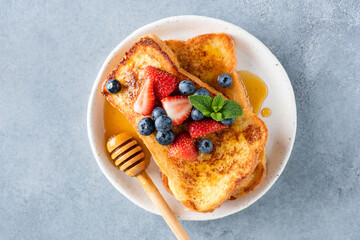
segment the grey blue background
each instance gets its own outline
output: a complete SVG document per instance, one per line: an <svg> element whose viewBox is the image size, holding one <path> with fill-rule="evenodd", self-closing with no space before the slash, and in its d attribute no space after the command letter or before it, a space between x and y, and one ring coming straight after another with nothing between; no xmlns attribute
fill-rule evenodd
<svg viewBox="0 0 360 240"><path fill-rule="evenodd" d="M204 222L181 222L193 239L360 239L360 110L360 54L360 2L356 0L342 1L223 1L211 2L199 0L165 1L2 1L0 5L0 202L0 239L175 239L161 217L151 214L136 206L115 190L99 169L90 149L86 127L86 113L88 98L97 73L106 57L117 44L133 31L146 24L168 16L193 14L211 16L239 25L261 40L274 53L287 71L294 89L297 104L298 124L296 141L290 160L282 175L267 194L247 209L223 219Z"/></svg>

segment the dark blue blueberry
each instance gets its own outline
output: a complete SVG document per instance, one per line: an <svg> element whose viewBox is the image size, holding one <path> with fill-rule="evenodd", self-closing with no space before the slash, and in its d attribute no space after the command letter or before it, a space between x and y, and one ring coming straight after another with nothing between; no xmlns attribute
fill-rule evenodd
<svg viewBox="0 0 360 240"><path fill-rule="evenodd" d="M200 89L199 89L196 91L195 92L193 95L200 95L209 96L210 98L210 93L208 92L209 91L203 88L202 88Z"/></svg>
<svg viewBox="0 0 360 240"><path fill-rule="evenodd" d="M106 88L109 93L114 94L118 93L121 89L121 83L116 79L113 79L109 80L106 84Z"/></svg>
<svg viewBox="0 0 360 240"><path fill-rule="evenodd" d="M152 112L152 119L155 121L159 116L166 115L166 114L165 110L161 107L156 107Z"/></svg>
<svg viewBox="0 0 360 240"><path fill-rule="evenodd" d="M205 117L200 110L199 110L195 108L193 108L191 112L191 117L194 121L198 121L204 118Z"/></svg>
<svg viewBox="0 0 360 240"><path fill-rule="evenodd" d="M138 124L138 131L139 131L141 135L147 136L152 134L155 130L155 126L154 122L151 118L147 117L142 119L141 119Z"/></svg>
<svg viewBox="0 0 360 240"><path fill-rule="evenodd" d="M220 122L223 124L228 125L234 124L233 123L235 122L235 118L229 118L227 119L226 119Z"/></svg>
<svg viewBox="0 0 360 240"><path fill-rule="evenodd" d="M172 126L173 126L171 118L165 115L163 115L156 118L155 122L155 126L158 131L166 132L170 130L171 130Z"/></svg>
<svg viewBox="0 0 360 240"><path fill-rule="evenodd" d="M193 84L194 83L188 80L185 80L180 82L178 87L181 93L185 95L189 95L193 93L194 93L195 89L195 85Z"/></svg>
<svg viewBox="0 0 360 240"><path fill-rule="evenodd" d="M201 139L198 144L199 151L203 153L210 153L212 151L213 147L213 143L208 139L204 138L205 139Z"/></svg>
<svg viewBox="0 0 360 240"><path fill-rule="evenodd" d="M232 83L233 79L232 78L229 74L223 74L218 77L218 81L220 85L221 86L225 88L229 87Z"/></svg>
<svg viewBox="0 0 360 240"><path fill-rule="evenodd" d="M170 130L166 132L157 131L156 135L156 139L159 144L163 145L167 145L171 144L174 140L175 137L173 132L174 131Z"/></svg>

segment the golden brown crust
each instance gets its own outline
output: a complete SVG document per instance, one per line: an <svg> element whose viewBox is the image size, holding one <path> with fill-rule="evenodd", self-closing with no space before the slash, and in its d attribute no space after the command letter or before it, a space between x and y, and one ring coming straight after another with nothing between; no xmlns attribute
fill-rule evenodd
<svg viewBox="0 0 360 240"><path fill-rule="evenodd" d="M250 193L258 187L265 177L266 175L266 161L265 152L266 154L265 148L259 155L259 162L256 167L254 171L241 181L236 187L233 191L230 200L234 200L235 199L246 195Z"/></svg>
<svg viewBox="0 0 360 240"><path fill-rule="evenodd" d="M212 154L199 154L197 161L193 162L168 158L169 146L162 146L157 143L154 134L140 137L147 146L160 169L168 178L169 187L176 198L192 211L206 212L212 211L230 197L233 190L240 181L253 171L257 162L257 155L264 147L267 137L267 130L265 124L249 110L244 109L244 114L240 117L229 128L206 136L214 142L214 150ZM115 70L104 81L102 92L110 103L124 114L135 129L142 116L133 111L133 105L143 84L143 68L148 65L162 69L178 77L179 81L187 79L193 81L197 88L206 88L213 96L220 93L208 85L179 67L175 54L155 35L145 35L133 46ZM109 94L105 87L106 81L112 78L117 78L122 84L122 90L117 94ZM244 131L252 126L260 127L262 133L261 138L251 142L245 138ZM186 128L186 124L172 128L176 133Z"/></svg>

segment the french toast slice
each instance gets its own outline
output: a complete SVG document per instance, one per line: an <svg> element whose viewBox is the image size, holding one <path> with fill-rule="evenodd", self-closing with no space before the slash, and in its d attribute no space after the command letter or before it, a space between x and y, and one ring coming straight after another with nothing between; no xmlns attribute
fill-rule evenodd
<svg viewBox="0 0 360 240"><path fill-rule="evenodd" d="M156 142L155 133L148 136L139 135L151 153L160 170L167 176L169 187L176 199L182 202L184 206L193 211L204 212L212 211L229 198L239 182L253 172L257 163L258 155L264 148L267 138L267 130L263 121L253 114L251 110L244 108L242 116L238 117L234 123L225 129L206 135L214 144L214 150L209 154L199 153L196 162L179 159L169 158L168 155L171 145L163 146ZM110 103L124 114L132 126L137 130L137 124L144 117L134 111L133 106L144 83L144 68L150 65L172 74L177 77L179 81L186 80L192 81L197 88L206 88L213 97L220 93L196 77L190 74L180 67L175 54L157 36L149 34L141 37L125 55L118 65L103 82L102 92ZM121 91L116 94L110 94L106 89L107 81L114 78L118 79L122 85ZM175 135L188 128L187 123L172 127Z"/></svg>
<svg viewBox="0 0 360 240"><path fill-rule="evenodd" d="M168 40L164 41L169 48L175 53L181 67L193 75L194 75L210 86L216 89L229 98L237 102L244 108L252 108L246 96L246 91L244 91L244 86L240 77L237 72L236 66L237 67L234 44L230 36L224 33L210 33L197 36L186 41L178 40ZM250 174L240 182L234 190L231 198L234 199L246 195L259 186L266 174L266 162L265 149L259 154L258 163L253 173ZM233 84L228 88L224 88L220 86L216 78L223 73L227 73L231 75L233 79ZM166 176L162 176L163 183L169 192Z"/></svg>

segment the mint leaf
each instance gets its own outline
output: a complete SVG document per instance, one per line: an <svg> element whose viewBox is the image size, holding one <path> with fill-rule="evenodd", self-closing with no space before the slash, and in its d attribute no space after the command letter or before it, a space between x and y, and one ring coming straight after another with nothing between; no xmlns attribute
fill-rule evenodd
<svg viewBox="0 0 360 240"><path fill-rule="evenodd" d="M191 104L200 111L207 117L210 117L216 121L221 121L230 118L241 116L243 112L241 106L234 101L230 100L224 100L221 94L218 94L213 100L210 96L197 95L193 95L188 97Z"/></svg>
<svg viewBox="0 0 360 240"><path fill-rule="evenodd" d="M224 120L224 119L221 113L220 112L214 113L214 112L210 114L211 118L215 120L216 121L220 121Z"/></svg>
<svg viewBox="0 0 360 240"><path fill-rule="evenodd" d="M221 109L220 112L222 115L224 120L225 119L241 116L243 113L242 109L240 105L234 101L230 100L225 100L225 103Z"/></svg>
<svg viewBox="0 0 360 240"><path fill-rule="evenodd" d="M208 96L198 95L193 95L188 97L191 104L200 111L207 117L210 117L210 115L213 111L211 107L212 103L212 98Z"/></svg>
<svg viewBox="0 0 360 240"><path fill-rule="evenodd" d="M213 99L212 104L211 106L214 112L217 113L223 106L225 102L225 101L220 93L219 95L218 95Z"/></svg>

